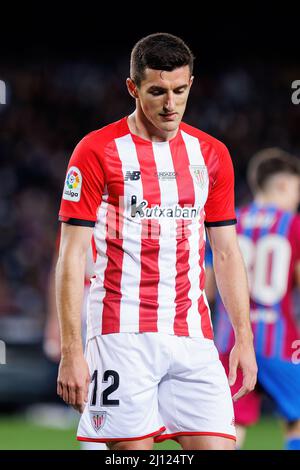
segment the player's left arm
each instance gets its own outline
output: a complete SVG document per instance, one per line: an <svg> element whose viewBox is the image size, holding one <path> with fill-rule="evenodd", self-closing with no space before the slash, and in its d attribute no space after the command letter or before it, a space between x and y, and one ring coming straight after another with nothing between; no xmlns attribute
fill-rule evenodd
<svg viewBox="0 0 300 470"><path fill-rule="evenodd" d="M253 335L250 322L249 305L249 292L246 272L244 264L237 240L235 225L226 225L206 227L213 254L213 263L216 281L221 298L228 313L235 333L235 344L230 354L229 384L234 385L238 367L242 369L243 377L243 384L239 391L234 395L233 400L237 400L254 389L257 377L257 367L253 344Z"/></svg>

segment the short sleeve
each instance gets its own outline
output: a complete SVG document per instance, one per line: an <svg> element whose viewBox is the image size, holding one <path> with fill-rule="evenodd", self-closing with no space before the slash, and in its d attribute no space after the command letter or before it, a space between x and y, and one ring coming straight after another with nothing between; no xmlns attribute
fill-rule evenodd
<svg viewBox="0 0 300 470"><path fill-rule="evenodd" d="M85 138L76 146L70 159L66 175L59 214L59 220L74 225L88 226L93 227L97 218L97 210L100 205L105 183L104 174L99 157L93 148L89 140Z"/></svg>
<svg viewBox="0 0 300 470"><path fill-rule="evenodd" d="M208 198L205 205L205 226L219 226L236 224L236 217L234 205L234 172L231 157L225 145L221 144L218 150L219 164L213 181L210 186L209 191Z"/></svg>

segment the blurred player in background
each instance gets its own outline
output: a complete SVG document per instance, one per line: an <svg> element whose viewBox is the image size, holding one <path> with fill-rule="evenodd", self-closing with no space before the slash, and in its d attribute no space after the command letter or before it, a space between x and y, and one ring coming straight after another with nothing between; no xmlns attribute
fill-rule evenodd
<svg viewBox="0 0 300 470"><path fill-rule="evenodd" d="M247 267L251 300L250 312L258 367L258 383L273 399L286 423L286 449L300 449L300 365L292 363L292 357L296 346L295 342L300 336L292 303L292 291L295 286L300 286L300 216L296 213L300 198L300 168L298 159L277 148L270 148L257 153L250 162L248 169L248 182L254 195L253 202L237 211L237 230L240 247ZM216 343L223 365L228 373L230 359L230 351L234 343L234 335L224 306L218 294L216 302ZM245 436L245 428L259 420L261 399L259 393L255 390L234 404L236 422L238 426L238 446L241 447ZM206 256L206 291L209 301L214 300L215 287L212 264L213 256L208 248ZM236 382L232 388L233 395L239 387L243 377L239 370Z"/></svg>
<svg viewBox="0 0 300 470"><path fill-rule="evenodd" d="M53 361L59 363L61 356L61 348L59 326L56 304L55 293L55 268L57 263L60 240L60 230L59 232L56 244L56 249L49 280L48 299L48 309L44 335L44 351L48 358ZM90 281L94 274L94 266L93 253L94 241L93 237L91 243L87 252L84 285L84 291L82 311L82 332L83 344L85 344L86 334L87 310L87 303L90 286ZM106 450L106 445L103 443L85 442L81 442L81 448L85 450Z"/></svg>

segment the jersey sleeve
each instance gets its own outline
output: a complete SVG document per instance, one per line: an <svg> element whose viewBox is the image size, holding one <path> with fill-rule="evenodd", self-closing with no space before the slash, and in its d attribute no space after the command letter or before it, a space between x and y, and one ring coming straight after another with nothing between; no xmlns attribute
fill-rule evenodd
<svg viewBox="0 0 300 470"><path fill-rule="evenodd" d="M222 145L218 151L219 162L215 177L210 187L208 197L205 206L205 225L209 227L212 226L220 226L237 224L234 203L234 172L231 158L228 150L225 145Z"/></svg>
<svg viewBox="0 0 300 470"><path fill-rule="evenodd" d="M59 215L59 220L73 225L77 225L94 227L97 217L97 210L100 205L105 183L104 173L100 161L99 155L96 153L88 139L83 138L75 148L71 157L69 163L65 180Z"/></svg>

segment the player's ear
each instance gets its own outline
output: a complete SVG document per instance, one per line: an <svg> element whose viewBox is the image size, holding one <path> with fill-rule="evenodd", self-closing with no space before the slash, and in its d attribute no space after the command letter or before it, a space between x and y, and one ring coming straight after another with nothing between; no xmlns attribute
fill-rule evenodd
<svg viewBox="0 0 300 470"><path fill-rule="evenodd" d="M191 88L192 85L194 80L194 76L191 76L190 79L189 84Z"/></svg>
<svg viewBox="0 0 300 470"><path fill-rule="evenodd" d="M138 93L136 84L135 84L131 78L127 78L126 81L127 88L129 93L133 98L137 99L138 97Z"/></svg>

